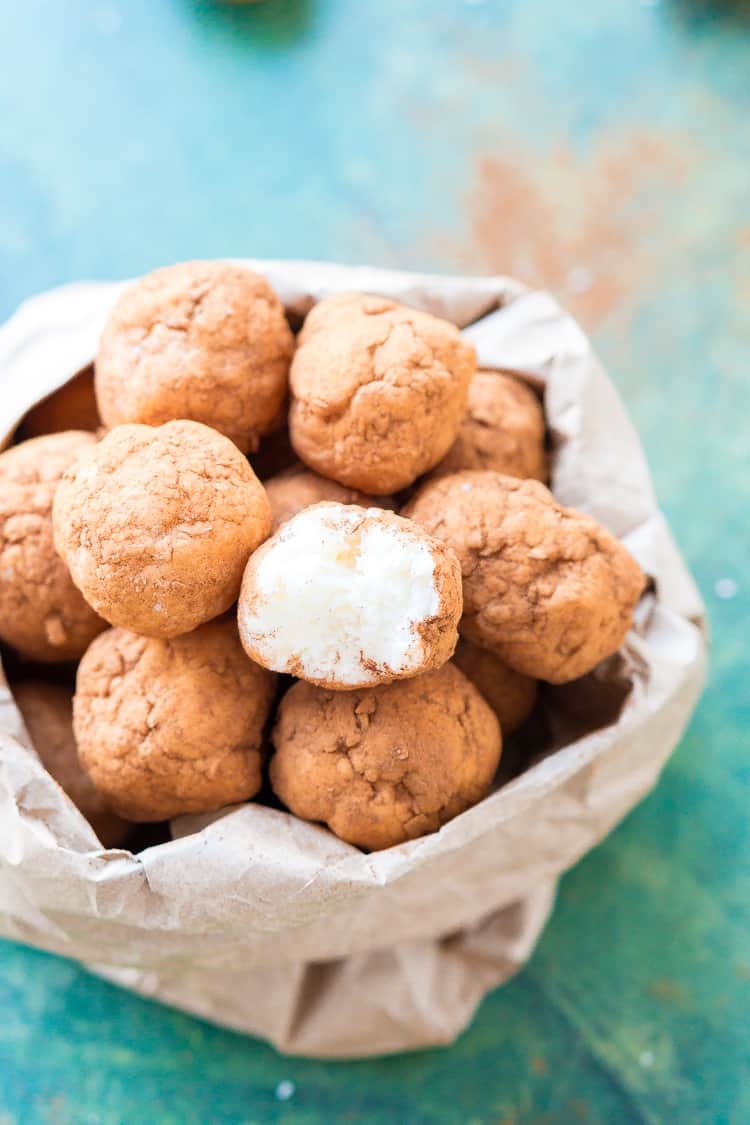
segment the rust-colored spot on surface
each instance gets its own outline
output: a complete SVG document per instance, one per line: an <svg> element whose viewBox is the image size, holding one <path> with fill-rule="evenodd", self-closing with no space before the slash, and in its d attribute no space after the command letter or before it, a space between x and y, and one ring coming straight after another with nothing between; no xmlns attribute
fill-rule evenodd
<svg viewBox="0 0 750 1125"><path fill-rule="evenodd" d="M548 1073L548 1066L545 1058L541 1056L533 1056L530 1064L532 1073L539 1075L544 1075Z"/></svg>
<svg viewBox="0 0 750 1125"><path fill-rule="evenodd" d="M589 1112L587 1104L581 1099L575 1098L570 1100L567 1104L574 1117L579 1121L589 1121Z"/></svg>
<svg viewBox="0 0 750 1125"><path fill-rule="evenodd" d="M689 998L687 994L680 984L675 981L668 978L657 978L651 982L648 988L649 994L656 999L663 1002L673 1004L679 1007L686 1007Z"/></svg>
<svg viewBox="0 0 750 1125"><path fill-rule="evenodd" d="M639 131L597 146L583 159L564 147L540 158L527 153L515 157L488 155L481 157L470 199L470 245L465 255L471 268L513 275L535 287L548 288L589 328L595 327L618 306L654 284L659 273L661 233L689 168L689 159L675 141Z"/></svg>

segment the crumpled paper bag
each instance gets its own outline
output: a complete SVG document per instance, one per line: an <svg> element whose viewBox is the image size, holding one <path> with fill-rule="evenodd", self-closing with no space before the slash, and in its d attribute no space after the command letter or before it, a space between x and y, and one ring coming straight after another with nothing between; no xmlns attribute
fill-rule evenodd
<svg viewBox="0 0 750 1125"><path fill-rule="evenodd" d="M365 1056L449 1042L466 1026L483 994L514 974L529 956L552 907L557 877L599 841L650 790L685 727L701 688L705 657L704 609L654 497L646 462L628 417L580 329L548 295L503 278L436 277L311 263L251 262L276 288L290 313L300 316L324 295L347 289L385 294L456 321L476 347L481 365L514 370L543 390L553 445L552 486L560 501L593 515L624 541L654 582L622 651L581 682L549 692L547 733L532 750L531 765L435 834L368 856L320 828L256 803L175 822L172 841L139 853L101 849L93 831L29 750L27 737L4 680L0 687L0 933L78 960L112 981L232 1028L263 1036L286 1052L323 1057ZM9 437L27 408L92 362L103 321L122 285L81 283L29 300L0 332L0 433Z"/></svg>

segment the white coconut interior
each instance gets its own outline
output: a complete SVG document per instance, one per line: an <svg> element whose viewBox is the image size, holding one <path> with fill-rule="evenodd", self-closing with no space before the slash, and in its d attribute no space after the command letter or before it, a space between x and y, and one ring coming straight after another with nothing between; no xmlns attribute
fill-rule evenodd
<svg viewBox="0 0 750 1125"><path fill-rule="evenodd" d="M423 662L423 644L416 625L439 612L439 598L434 571L434 559L428 545L382 520L379 509L367 509L368 520L363 523L364 509L338 504L306 509L284 526L257 566L254 604L241 603L240 628L267 666L277 671L297 670L301 677L350 685L375 682L380 678L371 665L401 673L418 670Z"/></svg>

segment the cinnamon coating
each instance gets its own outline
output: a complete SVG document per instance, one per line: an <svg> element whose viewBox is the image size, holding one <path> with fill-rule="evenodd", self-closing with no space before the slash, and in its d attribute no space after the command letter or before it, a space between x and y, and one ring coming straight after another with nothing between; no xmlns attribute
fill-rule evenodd
<svg viewBox="0 0 750 1125"><path fill-rule="evenodd" d="M319 502L327 501L363 507L376 507L391 510L395 510L396 504L392 497L384 496L376 498L355 489L349 489L298 464L266 480L265 486L271 507L273 523L272 531L276 532L281 526L299 512Z"/></svg>
<svg viewBox="0 0 750 1125"><path fill-rule="evenodd" d="M452 663L418 678L355 692L331 692L300 681L282 699L272 739L276 750L269 769L273 790L292 812L303 819L325 822L338 837L367 850L387 848L433 831L487 795L500 758L501 738L498 721L477 690Z"/></svg>
<svg viewBox="0 0 750 1125"><path fill-rule="evenodd" d="M79 665L74 706L74 726L81 763L98 791L120 815L134 821L158 821L183 814L209 811L254 797L261 785L261 751L263 731L274 693L274 677L247 659L240 644L234 620L213 621L186 635L166 640L151 639L120 629L109 630L94 642Z"/></svg>
<svg viewBox="0 0 750 1125"><path fill-rule="evenodd" d="M469 387L467 410L460 426L456 440L447 454L432 472L433 477L466 469L492 470L520 478L533 478L545 482L548 474L545 446L545 419L541 403L532 390L519 379L500 371L480 370L475 375Z"/></svg>
<svg viewBox="0 0 750 1125"><path fill-rule="evenodd" d="M96 395L102 419L109 428L126 422L156 425L175 419L191 419L213 427L234 441L242 451L255 450L262 435L272 430L287 393L288 373L294 342L281 303L265 279L246 268L226 262L193 261L159 269L140 279L119 298L105 327L96 361Z"/></svg>
<svg viewBox="0 0 750 1125"><path fill-rule="evenodd" d="M454 441L465 410L469 383L475 370L475 353L453 324L385 298L344 293L321 301L308 315L299 336L290 376L292 395L290 426L291 441L299 457L313 470L348 487L377 495L401 490L440 461Z"/></svg>
<svg viewBox="0 0 750 1125"><path fill-rule="evenodd" d="M237 598L246 560L270 532L271 516L267 496L246 459L228 439L198 422L175 421L156 428L137 425L118 426L67 470L55 496L53 515L56 547L69 566L74 581L91 605L109 622L149 636L173 637L188 631L226 611Z"/></svg>
<svg viewBox="0 0 750 1125"><path fill-rule="evenodd" d="M452 660L477 688L496 714L504 737L510 735L522 725L532 712L537 698L538 690L537 681L512 669L490 651L479 648L461 636Z"/></svg>
<svg viewBox="0 0 750 1125"><path fill-rule="evenodd" d="M74 584L67 567L54 548L52 511L53 501L64 473L80 453L95 448L96 437L83 431L67 431L31 439L0 453L0 638L29 659L46 663L77 659L105 624L89 605Z"/></svg>
<svg viewBox="0 0 750 1125"><path fill-rule="evenodd" d="M628 551L596 521L581 513L562 507L542 484L486 471L462 471L425 484L403 512L456 550L462 565L464 609L460 630L464 637L489 650L521 674L561 684L583 675L621 646L632 623L632 612L645 586L645 577Z"/></svg>

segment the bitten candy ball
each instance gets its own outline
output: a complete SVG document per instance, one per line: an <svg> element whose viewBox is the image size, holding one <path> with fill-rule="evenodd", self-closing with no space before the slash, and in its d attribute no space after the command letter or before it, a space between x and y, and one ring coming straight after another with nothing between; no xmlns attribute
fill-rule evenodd
<svg viewBox="0 0 750 1125"><path fill-rule="evenodd" d="M474 685L493 709L500 723L503 736L510 735L524 723L533 710L538 692L537 681L512 669L491 652L479 648L461 636L452 660Z"/></svg>
<svg viewBox="0 0 750 1125"><path fill-rule="evenodd" d="M131 825L116 815L92 783L80 764L73 729L72 706L72 693L60 685L37 681L23 681L13 685L13 696L20 711L34 747L46 770L66 793L91 825L104 847L115 848L123 844L131 829Z"/></svg>
<svg viewBox="0 0 750 1125"><path fill-rule="evenodd" d="M254 797L261 785L261 750L263 731L274 693L274 677L248 660L239 642L234 620L214 621L189 634L169 640L150 639L119 629L106 631L90 648L79 665L74 703L74 727L81 762L96 788L121 815L134 821L158 821L183 814L209 811Z"/></svg>
<svg viewBox="0 0 750 1125"><path fill-rule="evenodd" d="M322 300L308 315L300 334L290 376L292 395L290 426L291 441L299 457L312 469L345 485L372 494L391 493L407 486L441 460L455 440L466 405L468 388L476 364L474 349L463 340L455 325L381 297L346 294Z"/></svg>
<svg viewBox="0 0 750 1125"><path fill-rule="evenodd" d="M295 815L307 820L325 822L340 839L369 850L386 848L431 832L483 798L488 792L500 759L501 737L497 719L480 694L451 662L420 678L358 692L331 692L300 681L283 696L272 738L276 751L269 769L274 792Z"/></svg>
<svg viewBox="0 0 750 1125"><path fill-rule="evenodd" d="M67 567L55 551L52 514L53 500L64 472L81 452L95 449L95 436L81 431L69 431L30 439L0 454L0 638L30 659L45 662L76 660L105 624L84 599L72 580Z"/></svg>
<svg viewBox="0 0 750 1125"><path fill-rule="evenodd" d="M247 654L263 666L335 689L348 689L416 675L440 666L452 655L457 639L457 626L461 613L461 576L458 561L450 549L409 522L389 512L322 502L295 515L247 562L238 609L240 635Z"/></svg>
<svg viewBox="0 0 750 1125"><path fill-rule="evenodd" d="M353 489L348 489L334 481L322 477L301 465L297 465L267 480L264 485L271 507L274 532L300 511L317 503L327 501L363 507L376 507L393 510L396 505L392 497L385 496L376 498Z"/></svg>
<svg viewBox="0 0 750 1125"><path fill-rule="evenodd" d="M644 588L645 578L635 560L617 540L590 517L561 506L543 484L486 471L462 471L425 484L407 506L404 513L454 549L462 563L464 612L460 628L463 635L523 674L557 684L579 678L620 647L632 623L632 612Z"/></svg>
<svg viewBox="0 0 750 1125"><path fill-rule="evenodd" d="M55 544L87 601L108 621L148 636L175 637L226 611L236 599L248 556L270 533L271 515L265 492L247 461L231 441L207 427L191 421L174 421L157 428L130 424L113 429L99 444L86 451L65 474L54 499Z"/></svg>
<svg viewBox="0 0 750 1125"><path fill-rule="evenodd" d="M545 419L540 401L531 389L518 379L499 371L479 370L473 378L469 388L467 411L453 446L432 473L436 476L466 469L492 470L520 478L548 479L545 446Z"/></svg>
<svg viewBox="0 0 750 1125"><path fill-rule="evenodd" d="M243 452L257 448L259 438L273 428L287 392L289 363L295 345L281 303L265 279L246 268L223 262L195 261L159 269L139 280L119 298L105 327L96 360L95 387L100 414L107 427L129 422L157 425L173 419L190 419L209 425L233 440Z"/></svg>

